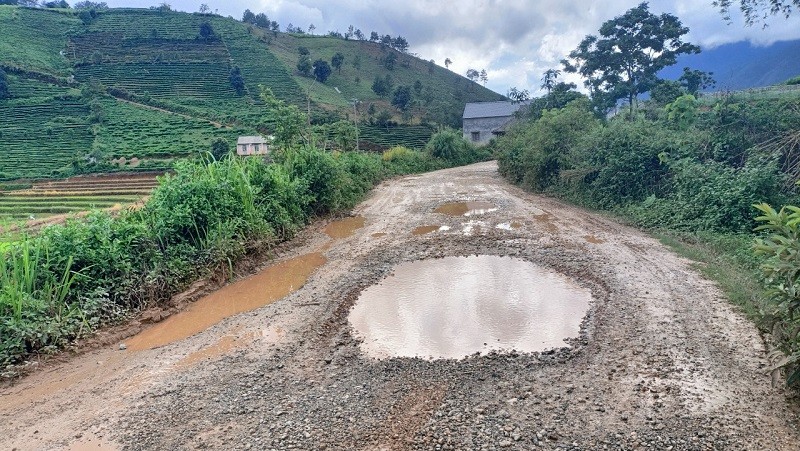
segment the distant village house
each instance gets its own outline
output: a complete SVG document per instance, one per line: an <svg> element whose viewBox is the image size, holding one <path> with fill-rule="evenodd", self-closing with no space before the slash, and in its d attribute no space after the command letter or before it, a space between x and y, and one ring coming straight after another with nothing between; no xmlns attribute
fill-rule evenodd
<svg viewBox="0 0 800 451"><path fill-rule="evenodd" d="M467 103L463 115L462 122L463 138L477 145L483 145L488 144L491 139L504 134L510 125L516 122L516 118L515 113L530 102L494 101L496 102L487 102Z"/></svg>
<svg viewBox="0 0 800 451"><path fill-rule="evenodd" d="M268 154L270 150L268 142L263 136L240 136L237 141L237 155L243 156L256 155L264 155Z"/></svg>

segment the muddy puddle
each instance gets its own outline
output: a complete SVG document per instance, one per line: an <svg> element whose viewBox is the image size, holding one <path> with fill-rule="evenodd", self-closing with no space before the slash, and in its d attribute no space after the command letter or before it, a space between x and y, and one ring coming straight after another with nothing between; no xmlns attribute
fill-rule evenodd
<svg viewBox="0 0 800 451"><path fill-rule="evenodd" d="M497 207L489 202L477 201L475 202L463 202L449 203L441 205L434 210L435 213L438 213L451 216L471 216L480 215L496 211Z"/></svg>
<svg viewBox="0 0 800 451"><path fill-rule="evenodd" d="M412 235L418 236L420 235L424 235L436 231L440 230L441 226L437 225L427 225L425 226L419 226L412 230Z"/></svg>
<svg viewBox="0 0 800 451"><path fill-rule="evenodd" d="M585 237L584 235L584 240L592 244L601 244L605 243L605 241L592 235L586 235Z"/></svg>
<svg viewBox="0 0 800 451"><path fill-rule="evenodd" d="M324 232L332 238L337 239L347 238L353 234L358 229L362 228L365 224L366 218L359 216L354 217L350 217L331 222L325 227Z"/></svg>
<svg viewBox="0 0 800 451"><path fill-rule="evenodd" d="M224 287L192 304L189 308L144 331L127 341L127 348L135 351L159 347L189 337L210 327L228 317L259 308L282 298L302 287L313 272L325 263L326 259L320 252L300 256L271 266L252 276Z"/></svg>
<svg viewBox="0 0 800 451"><path fill-rule="evenodd" d="M348 316L356 336L363 340L361 348L367 355L377 358L397 357L460 358L479 352L484 353L494 350L513 350L531 352L567 346L564 339L579 336L581 322L589 307L592 293L565 276L545 268L517 258L492 256L470 256L425 260L401 264L383 281L364 290Z"/></svg>

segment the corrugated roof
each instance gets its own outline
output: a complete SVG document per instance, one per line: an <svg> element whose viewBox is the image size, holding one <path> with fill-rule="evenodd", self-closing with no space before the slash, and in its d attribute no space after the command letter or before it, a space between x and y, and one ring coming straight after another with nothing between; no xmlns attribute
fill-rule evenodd
<svg viewBox="0 0 800 451"><path fill-rule="evenodd" d="M487 102L467 103L463 115L463 119L495 117L502 117L511 116L523 106L530 102L524 102L516 103L509 101L496 101L494 102Z"/></svg>
<svg viewBox="0 0 800 451"><path fill-rule="evenodd" d="M237 145L248 144L265 144L266 142L265 138L261 136L240 136L237 141Z"/></svg>

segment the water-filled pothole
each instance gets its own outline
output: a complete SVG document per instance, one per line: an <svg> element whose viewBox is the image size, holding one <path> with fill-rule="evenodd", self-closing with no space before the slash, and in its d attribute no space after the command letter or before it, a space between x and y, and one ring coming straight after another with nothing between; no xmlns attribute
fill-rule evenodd
<svg viewBox="0 0 800 451"><path fill-rule="evenodd" d="M449 203L441 205L434 210L437 213L453 216L470 216L479 215L492 212L497 210L497 207L492 203L481 201L474 202L465 202Z"/></svg>
<svg viewBox="0 0 800 451"><path fill-rule="evenodd" d="M362 228L365 224L366 218L359 216L349 217L329 223L323 231L332 238L337 239L347 238L353 234L358 229Z"/></svg>
<svg viewBox="0 0 800 451"><path fill-rule="evenodd" d="M176 314L131 338L127 343L127 348L134 351L149 349L165 345L189 337L210 327L228 317L259 308L284 297L302 287L313 272L328 261L320 252L302 255L270 266L256 274L226 286L197 301L186 310Z"/></svg>
<svg viewBox="0 0 800 451"><path fill-rule="evenodd" d="M363 291L349 315L349 320L357 336L363 340L362 349L369 356L378 358L397 357L461 358L478 352L485 353L494 350L516 350L522 352L534 352L566 346L565 339L579 336L582 319L588 310L591 299L590 291L561 274L518 258L485 256L451 257L405 263L397 266L389 277Z"/></svg>

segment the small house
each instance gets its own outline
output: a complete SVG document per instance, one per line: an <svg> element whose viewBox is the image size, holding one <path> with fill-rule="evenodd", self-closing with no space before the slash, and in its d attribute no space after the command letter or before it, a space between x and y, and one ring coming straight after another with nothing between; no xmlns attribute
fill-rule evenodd
<svg viewBox="0 0 800 451"><path fill-rule="evenodd" d="M256 155L265 155L269 153L270 149L267 140L261 136L240 136L237 141L237 155L243 156Z"/></svg>
<svg viewBox="0 0 800 451"><path fill-rule="evenodd" d="M495 101L493 102L485 102L467 103L463 115L462 122L463 138L477 145L485 145L494 137L503 135L509 126L513 124L516 118L515 113L530 102Z"/></svg>

